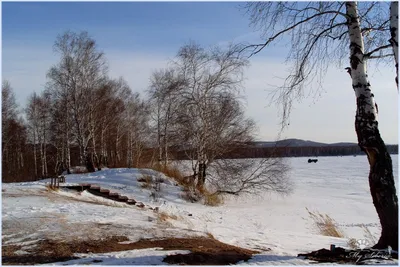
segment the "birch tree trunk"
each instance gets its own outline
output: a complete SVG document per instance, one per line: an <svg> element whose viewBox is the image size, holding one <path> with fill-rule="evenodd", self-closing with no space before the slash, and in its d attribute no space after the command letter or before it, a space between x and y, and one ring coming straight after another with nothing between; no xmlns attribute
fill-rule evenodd
<svg viewBox="0 0 400 267"><path fill-rule="evenodd" d="M34 157L34 162L35 174L35 178L36 180L38 176L37 173L37 159L36 144L36 130L34 127L33 132L33 141Z"/></svg>
<svg viewBox="0 0 400 267"><path fill-rule="evenodd" d="M46 124L46 119L44 122L44 130L43 134L44 144L43 156L44 162L44 171L45 177L48 177L47 159L47 138L46 134L47 128L46 130L47 125Z"/></svg>
<svg viewBox="0 0 400 267"><path fill-rule="evenodd" d="M119 154L120 145L119 147L120 141L120 127L121 126L117 125L116 135L115 146L115 158L114 163L115 161L114 165L115 165L119 164L120 160L120 152Z"/></svg>
<svg viewBox="0 0 400 267"><path fill-rule="evenodd" d="M168 164L168 141L167 130L165 126L164 139L164 166L165 168Z"/></svg>
<svg viewBox="0 0 400 267"><path fill-rule="evenodd" d="M43 150L44 145L42 141L40 144L40 148L41 164L41 178L45 178L44 160L44 148Z"/></svg>
<svg viewBox="0 0 400 267"><path fill-rule="evenodd" d="M71 174L70 167L71 169L71 160L70 147L69 130L70 132L69 123L67 122L66 139L66 164L67 174Z"/></svg>
<svg viewBox="0 0 400 267"><path fill-rule="evenodd" d="M390 29L391 37L390 42L393 48L394 56L395 60L396 74L395 82L396 80L397 90L398 88L398 27L399 23L398 18L398 3L397 1L393 1L392 3L391 1L390 12Z"/></svg>
<svg viewBox="0 0 400 267"><path fill-rule="evenodd" d="M386 248L390 245L393 249L398 250L398 201L394 181L391 158L381 137L378 129L377 112L366 69L366 61L364 61L364 46L363 37L361 32L359 16L356 2L346 2L346 8L350 45L350 58L352 85L355 92L357 107L355 121L355 127L358 139L358 144L363 151L367 154L370 167L369 180L370 190L375 208L378 214L382 228L381 236L374 248Z"/></svg>

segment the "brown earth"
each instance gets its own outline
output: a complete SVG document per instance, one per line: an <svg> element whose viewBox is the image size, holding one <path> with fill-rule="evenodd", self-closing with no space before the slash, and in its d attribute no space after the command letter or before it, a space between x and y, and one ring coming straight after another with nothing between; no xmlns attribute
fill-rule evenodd
<svg viewBox="0 0 400 267"><path fill-rule="evenodd" d="M29 265L65 261L78 258L73 256L74 253L103 253L130 250L160 247L166 250L191 250L190 254L180 254L167 256L163 261L170 264L189 265L225 265L234 264L242 260L246 261L250 259L252 255L258 253L258 251L251 250L233 246L223 243L215 239L208 237L174 238L155 240L141 240L137 242L126 244L119 244L123 241L128 241L128 238L121 236L114 236L106 239L98 240L78 240L71 242L63 242L51 240L43 240L38 242L36 246L26 251L30 253L21 255L16 252L22 248L14 245L6 245L2 247L2 265Z"/></svg>

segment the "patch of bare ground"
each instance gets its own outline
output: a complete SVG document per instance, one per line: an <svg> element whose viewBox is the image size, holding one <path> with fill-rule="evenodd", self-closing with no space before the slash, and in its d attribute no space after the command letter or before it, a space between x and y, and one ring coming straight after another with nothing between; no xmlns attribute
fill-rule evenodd
<svg viewBox="0 0 400 267"><path fill-rule="evenodd" d="M51 240L43 240L38 242L36 246L26 251L30 254L25 254L15 253L22 248L15 246L3 246L2 265L31 265L65 261L75 259L74 253L102 253L159 247L165 250L188 250L192 252L188 254L180 254L167 256L163 261L170 264L191 265L226 265L248 260L259 251L255 251L229 245L208 237L172 238L156 240L142 240L131 243L119 243L124 241L128 241L128 238L121 236L114 236L98 240L78 240L71 242L63 242Z"/></svg>

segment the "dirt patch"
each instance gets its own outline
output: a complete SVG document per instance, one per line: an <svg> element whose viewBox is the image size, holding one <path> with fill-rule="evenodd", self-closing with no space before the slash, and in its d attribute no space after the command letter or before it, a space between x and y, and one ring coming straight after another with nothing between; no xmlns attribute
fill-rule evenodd
<svg viewBox="0 0 400 267"><path fill-rule="evenodd" d="M250 250L226 244L212 238L199 238L195 239L191 238L185 239L176 239L170 245L169 240L161 240L161 246L164 245L172 250L189 250L193 252L186 254L168 255L163 261L170 264L181 265L227 265L234 264L240 261L246 261L250 259L253 254L259 253L258 251Z"/></svg>
<svg viewBox="0 0 400 267"><path fill-rule="evenodd" d="M164 260L164 262L172 264L201 265L224 265L233 264L243 260L247 261L254 254L259 252L229 245L207 237L177 238L172 238L157 240L141 240L137 242L125 244L121 244L122 241L128 241L128 238L121 236L114 236L100 240L78 240L71 242L63 242L51 240L47 240L39 241L36 246L27 250L30 254L21 254L14 253L21 248L17 246L3 246L2 265L29 265L65 261L75 259L74 253L102 253L159 247L165 250L191 250L190 254L180 254L167 256Z"/></svg>

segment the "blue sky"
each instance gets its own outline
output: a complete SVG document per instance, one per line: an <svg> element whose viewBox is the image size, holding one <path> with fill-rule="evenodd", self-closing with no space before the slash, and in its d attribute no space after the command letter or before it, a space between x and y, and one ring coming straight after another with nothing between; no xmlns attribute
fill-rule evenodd
<svg viewBox="0 0 400 267"><path fill-rule="evenodd" d="M225 45L230 42L260 42L259 33L254 31L249 25L249 20L239 2L101 2L2 2L2 78L9 80L21 107L25 106L26 100L31 93L43 90L46 80L46 71L59 60L52 50L52 46L57 36L67 30L80 31L85 30L97 41L99 49L104 52L109 63L110 76L115 77L123 76L128 82L132 90L143 93L147 89L151 72L157 69L166 67L168 60L173 58L180 47L192 40L204 46ZM355 97L348 74L340 67L332 66L327 74L324 84L324 88L319 99L307 98L296 105L288 128L281 137L287 138L299 138L324 142L357 141L354 129ZM279 123L277 107L273 105L268 105L270 84L279 86L289 66L284 64L287 49L282 43L267 49L250 59L251 66L245 72L245 93L247 100L247 115L253 118L259 126L258 140L272 140L276 138ZM398 95L393 81L394 71L389 67L371 68L369 74L379 108L380 116L380 127L384 140L388 143L398 143Z"/></svg>
<svg viewBox="0 0 400 267"><path fill-rule="evenodd" d="M230 40L236 37L250 32L247 18L244 14L244 11L239 9L240 3L180 2L121 2L117 3L103 2L92 3L88 2L59 2L25 3L19 2L11 3L3 3L3 41L6 45L24 41L30 37L36 44L53 42L57 34L69 29L77 31L86 30L100 43L103 49L109 48L122 50L143 49L151 51L175 52L179 46L191 39L195 40L205 45L212 45L220 41L221 37Z"/></svg>

